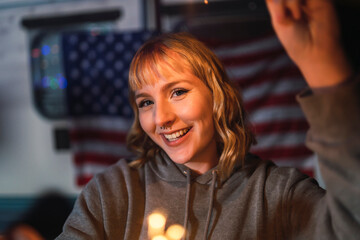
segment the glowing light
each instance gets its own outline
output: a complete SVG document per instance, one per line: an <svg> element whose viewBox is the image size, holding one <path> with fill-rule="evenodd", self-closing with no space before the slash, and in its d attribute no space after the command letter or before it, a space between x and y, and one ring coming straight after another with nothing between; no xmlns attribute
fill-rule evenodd
<svg viewBox="0 0 360 240"><path fill-rule="evenodd" d="M65 89L67 86L67 79L60 73L58 74L56 75L58 76L56 76L58 84L60 89Z"/></svg>
<svg viewBox="0 0 360 240"><path fill-rule="evenodd" d="M162 214L158 213L152 213L148 218L148 234L150 238L151 239L156 236L165 234L164 233L166 219Z"/></svg>
<svg viewBox="0 0 360 240"><path fill-rule="evenodd" d="M165 237L166 236L160 235L154 237L150 240L169 240Z"/></svg>
<svg viewBox="0 0 360 240"><path fill-rule="evenodd" d="M44 45L44 47L43 45L41 51L44 56L48 55L50 53L51 49L48 45Z"/></svg>
<svg viewBox="0 0 360 240"><path fill-rule="evenodd" d="M50 88L54 89L54 90L59 88L59 86L57 80L57 79L52 77L51 79L50 77Z"/></svg>
<svg viewBox="0 0 360 240"><path fill-rule="evenodd" d="M59 89L65 89L67 86L67 81L65 77L60 73L55 76L57 77L49 76L44 76L41 81L41 87L44 88L50 88L54 90Z"/></svg>
<svg viewBox="0 0 360 240"><path fill-rule="evenodd" d="M43 77L41 81L43 83L41 84L43 88L45 88L49 87L50 84L48 83L50 82L49 77L45 76L46 77Z"/></svg>
<svg viewBox="0 0 360 240"><path fill-rule="evenodd" d="M204 0L204 3L207 4L208 4L208 0Z"/></svg>
<svg viewBox="0 0 360 240"><path fill-rule="evenodd" d="M33 58L38 58L40 55L40 50L37 48L33 49L32 48L32 53L31 54Z"/></svg>
<svg viewBox="0 0 360 240"><path fill-rule="evenodd" d="M185 229L181 225L177 224L174 224L169 227L166 232L166 237L170 240L179 240L183 237L185 233Z"/></svg>

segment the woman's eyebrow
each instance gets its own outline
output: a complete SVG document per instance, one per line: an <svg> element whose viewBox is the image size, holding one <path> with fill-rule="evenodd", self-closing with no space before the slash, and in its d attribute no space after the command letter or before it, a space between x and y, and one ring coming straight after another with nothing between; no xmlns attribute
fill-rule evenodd
<svg viewBox="0 0 360 240"><path fill-rule="evenodd" d="M185 82L189 84L193 84L191 83L193 82L187 79L185 79L183 80L175 81L168 83L161 87L161 91L167 91L172 88L176 85L180 83ZM147 93L137 93L139 94L135 94L135 99L143 97L148 97L151 95Z"/></svg>
<svg viewBox="0 0 360 240"><path fill-rule="evenodd" d="M166 91L170 89L174 86L180 83L185 82L189 84L190 84L193 82L187 79L185 79L183 80L184 79L178 81L174 81L164 85L162 88L162 91Z"/></svg>
<svg viewBox="0 0 360 240"><path fill-rule="evenodd" d="M146 93L140 93L135 95L135 99L137 99L143 97L149 97L150 95Z"/></svg>

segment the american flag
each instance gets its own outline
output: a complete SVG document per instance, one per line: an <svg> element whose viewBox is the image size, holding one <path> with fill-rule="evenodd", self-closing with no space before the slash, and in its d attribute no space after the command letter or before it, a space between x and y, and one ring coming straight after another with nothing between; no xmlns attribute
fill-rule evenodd
<svg viewBox="0 0 360 240"><path fill-rule="evenodd" d="M122 158L131 156L126 147L126 135L132 123L133 115L128 99L128 74L130 62L138 48L156 33L148 31L135 31L122 33L112 32L99 34L95 32L75 32L62 34L63 61L64 69L68 84L66 93L69 113L72 125L70 133L70 137L75 167L77 185L81 186L86 184L95 174L102 171L108 166Z"/></svg>
<svg viewBox="0 0 360 240"><path fill-rule="evenodd" d="M290 166L298 168L307 174L313 177L315 155L304 144L308 124L296 100L296 95L307 86L305 81L298 69L288 56L276 36L273 33L243 41L236 42L214 41L205 40L204 42L211 48L224 64L227 72L230 78L243 94L245 107L248 113L256 135L258 143L251 148L251 152L258 155L262 158L272 160L277 164L281 166Z"/></svg>

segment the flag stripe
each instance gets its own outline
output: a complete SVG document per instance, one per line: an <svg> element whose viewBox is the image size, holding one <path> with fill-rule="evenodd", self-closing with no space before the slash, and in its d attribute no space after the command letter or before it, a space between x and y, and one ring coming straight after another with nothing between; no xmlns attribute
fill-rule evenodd
<svg viewBox="0 0 360 240"><path fill-rule="evenodd" d="M110 165L115 163L120 159L124 157L118 156L114 156L106 154L101 154L97 152L87 152L85 153L79 153L75 154L74 162L76 166L81 166L88 163L93 163L105 165Z"/></svg>
<svg viewBox="0 0 360 240"><path fill-rule="evenodd" d="M305 146L303 145L298 145L300 146L284 147L274 147L265 149L261 149L252 151L254 154L258 155L264 159L270 159L278 161L288 161L291 156L298 156L300 161L300 157L306 157L313 153Z"/></svg>
<svg viewBox="0 0 360 240"><path fill-rule="evenodd" d="M247 55L239 56L240 55L230 57L228 56L224 56L220 58L223 64L227 66L227 68L231 68L232 67L248 65L261 61L265 59L268 61L271 59L274 59L286 56L284 53L283 49L269 49L269 50L261 52L261 54L257 53L252 53Z"/></svg>
<svg viewBox="0 0 360 240"><path fill-rule="evenodd" d="M276 133L259 135L257 142L257 144L252 147L252 150L255 151L266 148L272 148L277 146L282 147L290 147L298 145L303 143L305 139L306 135L306 133L302 132L287 132L285 133Z"/></svg>
<svg viewBox="0 0 360 240"><path fill-rule="evenodd" d="M248 86L244 92L243 95L244 100L249 101L253 100L254 99L259 99L259 96L263 96L269 94L267 93L271 93L271 97L274 96L281 94L290 93L295 97L295 94L302 90L304 88L303 79L299 78L284 78L277 80L275 85L274 82L264 82L260 84L258 84L254 86Z"/></svg>
<svg viewBox="0 0 360 240"><path fill-rule="evenodd" d="M251 112L249 117L251 122L254 124L265 123L282 120L294 120L303 119L304 117L303 113L300 110L298 106L273 106L269 107L263 107Z"/></svg>
<svg viewBox="0 0 360 240"><path fill-rule="evenodd" d="M95 152L95 151L101 154L107 154L115 156L131 156L131 154L127 149L125 145L125 141L124 143L116 143L103 141L102 139L98 139L96 140L85 140L81 142L74 142L72 145L72 149L75 154L77 153L88 152Z"/></svg>
<svg viewBox="0 0 360 240"><path fill-rule="evenodd" d="M70 136L72 140L74 143L79 142L87 141L88 140L101 140L106 142L115 143L121 143L119 144L126 142L126 138L127 134L126 132L120 132L110 131L95 129L72 129L74 130L70 131Z"/></svg>
<svg viewBox="0 0 360 240"><path fill-rule="evenodd" d="M253 124L252 127L257 137L261 137L263 133L264 134L274 133L293 132L305 132L308 130L309 126L306 120L304 119L297 119L289 121L285 120L273 121L270 123L265 123Z"/></svg>
<svg viewBox="0 0 360 240"><path fill-rule="evenodd" d="M262 107L281 106L297 106L297 103L296 98L293 93L287 93L285 94L279 95L275 95L268 99L264 99L258 98L251 101L249 101L245 102L245 109L250 112L254 111L259 108Z"/></svg>
<svg viewBox="0 0 360 240"><path fill-rule="evenodd" d="M262 71L255 73L251 75L241 76L240 77L236 76L232 76L230 77L234 84L244 90L248 87L252 86L256 86L263 83L268 82L276 83L286 78L286 79L297 78L301 76L299 71L296 67L289 65L285 70L283 69L265 69ZM231 74L229 69L229 71L228 70L230 76ZM305 88L305 83L304 86Z"/></svg>
<svg viewBox="0 0 360 240"><path fill-rule="evenodd" d="M257 53L262 54L264 51L278 49L283 49L278 39L273 36L269 35L269 36L263 38L253 39L250 41L238 42L231 44L226 44L215 46L215 44L207 44L212 48L214 52L220 59L225 58L242 56ZM208 42L207 40L204 41Z"/></svg>

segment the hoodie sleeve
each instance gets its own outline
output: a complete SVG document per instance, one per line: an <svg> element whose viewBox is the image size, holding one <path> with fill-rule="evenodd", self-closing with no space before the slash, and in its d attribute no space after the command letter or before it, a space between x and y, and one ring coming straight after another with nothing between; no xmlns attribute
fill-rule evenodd
<svg viewBox="0 0 360 240"><path fill-rule="evenodd" d="M80 194L70 215L64 224L63 231L57 240L80 239L129 239L131 235L135 240L140 233L144 204L142 194L143 190L136 170L130 171L127 162L121 159L118 163L110 167L105 171L95 176L85 187Z"/></svg>
<svg viewBox="0 0 360 240"><path fill-rule="evenodd" d="M65 223L62 234L56 238L57 240L78 239L104 239L104 232L102 214L102 206L98 188L97 187L97 181L91 180L86 186L75 202L74 208L72 212Z"/></svg>
<svg viewBox="0 0 360 240"><path fill-rule="evenodd" d="M326 185L327 193L318 195L318 190L305 189L310 185L300 181L289 195L292 200L297 199L301 202L302 209L297 209L290 214L295 212L298 216L290 216L293 229L297 226L306 225L302 234L307 239L359 239L360 233L360 76L345 84L331 89L319 91L314 94L310 92L298 96L298 100L303 110L310 125L306 141L307 146L317 154L319 162L321 173ZM305 224L300 222L303 215L307 220ZM310 200L299 200L305 197Z"/></svg>

